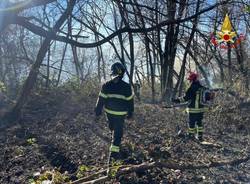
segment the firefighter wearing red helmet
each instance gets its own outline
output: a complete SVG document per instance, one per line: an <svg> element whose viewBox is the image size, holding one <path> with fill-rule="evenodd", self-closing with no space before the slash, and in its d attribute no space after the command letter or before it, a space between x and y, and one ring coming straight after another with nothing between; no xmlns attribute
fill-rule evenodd
<svg viewBox="0 0 250 184"><path fill-rule="evenodd" d="M187 80L191 81L191 82L199 80L198 79L198 74L193 72L190 72L188 77Z"/></svg>
<svg viewBox="0 0 250 184"><path fill-rule="evenodd" d="M198 79L198 74L194 72L190 72L188 77L187 80L189 80L191 84L190 86L183 97L180 97L176 99L173 99L173 102L178 103L187 102L188 100L189 104L186 110L189 115L189 123L188 134L189 138L195 138L195 135L197 135L198 140L203 141L203 125L202 123L203 115L206 110L206 108L202 105L200 101L202 88L204 88L200 83Z"/></svg>

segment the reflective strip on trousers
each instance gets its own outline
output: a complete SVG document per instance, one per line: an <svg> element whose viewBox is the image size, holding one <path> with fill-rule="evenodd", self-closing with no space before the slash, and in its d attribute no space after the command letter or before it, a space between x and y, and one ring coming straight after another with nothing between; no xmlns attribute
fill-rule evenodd
<svg viewBox="0 0 250 184"><path fill-rule="evenodd" d="M110 147L110 151L113 152L117 152L117 154L120 150L119 146L111 145Z"/></svg>
<svg viewBox="0 0 250 184"><path fill-rule="evenodd" d="M193 108L187 108L186 111L188 113L200 113L205 112L209 109L207 108L197 108L199 109Z"/></svg>
<svg viewBox="0 0 250 184"><path fill-rule="evenodd" d="M106 108L104 108L105 112L113 115L126 115L127 113L127 111L116 111L110 110Z"/></svg>
<svg viewBox="0 0 250 184"><path fill-rule="evenodd" d="M204 131L203 127L197 127L197 132L203 132Z"/></svg>
<svg viewBox="0 0 250 184"><path fill-rule="evenodd" d="M188 133L195 133L195 128L189 128L188 131Z"/></svg>

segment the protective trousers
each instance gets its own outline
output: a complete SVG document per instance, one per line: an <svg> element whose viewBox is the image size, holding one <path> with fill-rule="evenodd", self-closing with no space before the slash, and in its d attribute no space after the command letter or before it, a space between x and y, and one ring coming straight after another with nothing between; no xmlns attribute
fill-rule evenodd
<svg viewBox="0 0 250 184"><path fill-rule="evenodd" d="M189 126L188 133L191 137L195 135L196 134L197 134L199 139L202 140L203 132L203 124L202 126L203 113L189 113Z"/></svg>
<svg viewBox="0 0 250 184"><path fill-rule="evenodd" d="M125 116L113 115L107 113L107 117L110 130L113 132L112 135L112 141L111 145L110 150L111 151L111 156L117 154L112 154L113 153L118 153L120 152L120 148L121 140L123 136L123 129Z"/></svg>

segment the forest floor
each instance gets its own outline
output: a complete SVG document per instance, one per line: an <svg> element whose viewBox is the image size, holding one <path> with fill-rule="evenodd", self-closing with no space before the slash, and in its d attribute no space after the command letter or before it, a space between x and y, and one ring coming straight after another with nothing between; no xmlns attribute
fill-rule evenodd
<svg viewBox="0 0 250 184"><path fill-rule="evenodd" d="M187 127L187 115L183 112L184 108L166 109L162 108L158 105L135 102L135 114L133 120L127 120L124 129L124 136L122 146L122 152L124 159L122 165L135 165L143 163L161 162L166 163L173 161L179 164L181 168L154 167L133 172L111 179L105 183L137 184L200 183L250 183L250 162L249 158L250 152L250 102L239 103L231 98L221 96L219 105L204 116L204 140L214 144L210 145L203 145L196 141L187 140L176 133L178 124L184 132ZM95 122L93 111L97 95L91 93L80 96L76 93L65 90L60 90L52 93L34 94L24 110L20 123L6 129L0 129L0 184L9 184L32 183L34 175L47 171L55 172L57 170L72 181L107 168L107 162L110 134L104 114L99 122ZM223 162L236 160L244 157L243 162L239 161L213 167L211 163ZM181 167L183 164L194 166L209 166L205 167Z"/></svg>

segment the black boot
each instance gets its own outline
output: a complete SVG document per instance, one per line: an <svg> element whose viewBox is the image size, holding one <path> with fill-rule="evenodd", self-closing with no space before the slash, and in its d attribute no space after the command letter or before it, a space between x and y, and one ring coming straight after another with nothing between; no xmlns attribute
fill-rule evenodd
<svg viewBox="0 0 250 184"><path fill-rule="evenodd" d="M197 137L200 142L204 141L203 140L203 126L199 125L201 126L197 126Z"/></svg>
<svg viewBox="0 0 250 184"><path fill-rule="evenodd" d="M202 133L198 133L198 139L201 143L203 140L203 134Z"/></svg>
<svg viewBox="0 0 250 184"><path fill-rule="evenodd" d="M110 160L116 160L120 159L120 153L118 152L111 152L110 156Z"/></svg>
<svg viewBox="0 0 250 184"><path fill-rule="evenodd" d="M195 135L192 133L188 133L188 139L193 140L191 139L195 139Z"/></svg>

